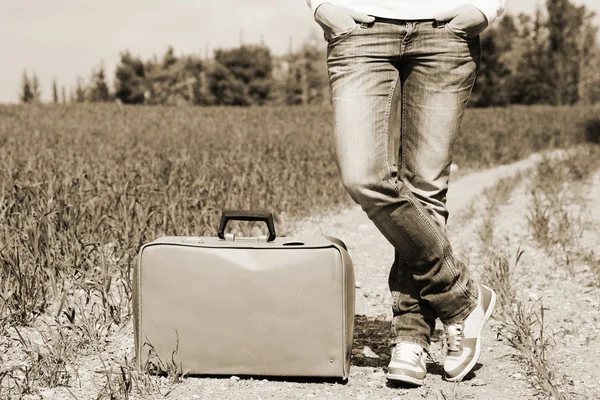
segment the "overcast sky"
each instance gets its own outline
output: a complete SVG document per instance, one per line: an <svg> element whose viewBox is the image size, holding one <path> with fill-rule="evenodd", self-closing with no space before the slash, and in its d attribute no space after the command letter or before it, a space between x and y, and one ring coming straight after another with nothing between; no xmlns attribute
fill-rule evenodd
<svg viewBox="0 0 600 400"><path fill-rule="evenodd" d="M77 76L88 79L92 69L103 61L111 80L121 51L127 49L145 59L155 54L162 55L169 45L173 45L177 53L212 54L213 48L225 48L239 45L241 39L245 43L258 43L262 39L277 55L286 52L291 43L296 47L310 35L318 34L318 26L313 22L311 13L304 0L0 0L0 103L18 101L19 84L23 70L36 73L41 81L44 100L50 100L52 79L57 78L59 86L65 85L68 89L74 86ZM522 11L532 13L537 3L544 4L545 0L509 0L509 11L515 14ZM576 3L583 3L600 15L600 0L577 0Z"/></svg>

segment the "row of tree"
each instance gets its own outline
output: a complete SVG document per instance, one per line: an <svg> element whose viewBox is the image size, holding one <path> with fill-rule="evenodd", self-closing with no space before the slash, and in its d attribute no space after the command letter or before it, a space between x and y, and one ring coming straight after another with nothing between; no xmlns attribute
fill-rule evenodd
<svg viewBox="0 0 600 400"><path fill-rule="evenodd" d="M52 103L59 104L82 102L109 102L115 99L114 94L110 92L109 86L106 81L105 67L101 64L97 69L92 72L91 78L88 85L81 77L77 78L75 89L69 92L69 96L67 98L67 92L64 85L62 86L59 94L58 84L56 78L52 82ZM30 75L27 71L24 71L21 79L21 89L19 94L19 98L22 103L41 103L41 96L42 94L39 80L35 72Z"/></svg>
<svg viewBox="0 0 600 400"><path fill-rule="evenodd" d="M583 6L576 6L567 0L547 0L545 10L538 9L534 17L522 14L515 18L509 15L503 18L482 35L483 60L477 83L471 100L475 106L489 106L511 104L552 104L557 105L600 102L600 48L597 43L598 29L593 23L594 14Z"/></svg>
<svg viewBox="0 0 600 400"><path fill-rule="evenodd" d="M77 78L75 86L67 94L64 85L59 91L56 79L52 83L52 103L99 102L118 101L125 104L209 105L231 105L240 106L274 104L304 104L325 102L329 99L324 50L316 40L304 44L299 51L284 56L274 57L265 45L244 45L237 48L216 50L212 59L203 59L197 56L177 55L171 46L161 58L155 57L148 60L143 60L127 51L121 54L120 61L116 68L113 92L109 88L103 64L93 70L87 83L83 78ZM29 76L25 70L22 77L20 99L24 103L39 103L42 95L37 75Z"/></svg>
<svg viewBox="0 0 600 400"><path fill-rule="evenodd" d="M211 105L320 104L329 102L325 59L325 46L321 40L313 38L296 51L283 56L273 56L265 45L244 45L237 48L216 50L213 58L208 59L190 55L176 55L172 47L161 57L143 60L127 51L122 54L116 69L113 92L109 89L103 64L94 70L88 82L78 77L75 90L70 93L68 102L94 102L119 101L126 104ZM545 11L540 8L534 16L522 14L517 17L507 15L483 33L481 40L483 55L479 76L471 98L471 105L483 107L511 104L555 104L600 103L600 49L596 41L598 30L592 23L593 14L583 6L575 6L568 0L547 0ZM24 72L21 96L23 102L40 102L40 83L35 75L31 78ZM52 86L53 102L60 102L56 81ZM62 102L67 102L64 87L61 92Z"/></svg>

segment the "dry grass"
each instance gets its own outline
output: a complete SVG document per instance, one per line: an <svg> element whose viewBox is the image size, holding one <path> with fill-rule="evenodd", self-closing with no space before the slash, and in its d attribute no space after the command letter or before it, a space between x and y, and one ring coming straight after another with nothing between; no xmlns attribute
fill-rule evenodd
<svg viewBox="0 0 600 400"><path fill-rule="evenodd" d="M0 345L16 341L24 356L19 365L0 368L0 397L20 396L47 387L72 384L78 376L74 360L83 355L101 351L111 331L123 325L130 317L132 267L141 244L163 235L215 235L221 209L272 209L285 234L287 220L312 214L315 210L332 210L348 204L349 198L339 182L331 134L331 111L316 107L246 109L92 106L67 107L33 106L0 106ZM456 144L456 161L462 169L475 169L513 161L545 148L569 146L589 140L589 108L532 108L469 110L463 123L464 133ZM127 361L107 363L106 385L100 393L107 398L124 398L148 383ZM182 376L175 369L171 376Z"/></svg>
<svg viewBox="0 0 600 400"><path fill-rule="evenodd" d="M479 237L483 240L481 245L484 250L486 262L482 276L483 282L493 288L498 297L498 308L494 316L501 324L497 334L506 340L516 351L515 356L525 364L530 372L529 376L537 388L554 399L565 399L546 356L547 348L553 343L545 336L544 313L543 304L539 304L539 311L533 307L527 309L517 295L515 289L516 279L514 272L523 253L519 250L511 263L505 251L493 240L493 227L492 232ZM487 225L494 226L493 222ZM487 193L493 193L493 189ZM491 215L488 211L487 215Z"/></svg>
<svg viewBox="0 0 600 400"><path fill-rule="evenodd" d="M497 292L499 309L495 317L503 324L498 333L517 351L517 356L528 365L533 383L547 395L555 399L562 399L566 398L553 369L548 360L547 353L554 343L553 338L547 334L544 319L544 305L538 301L528 309L518 297L514 288L516 281L514 272L523 253L518 249L512 262L503 247L499 246L494 236L499 207L506 205L510 197L511 188L522 179L523 175L517 175L500 181L485 192L486 206L483 222L480 228L479 237L486 262L486 267L483 272L483 279ZM579 240L585 227L585 222L582 217L583 191L586 181L600 166L600 149L596 146L587 146L572 149L564 157L554 158L545 158L537 165L533 174L528 222L532 236L549 254L570 270L575 257L593 263L594 254L587 253L583 258L584 252L579 245Z"/></svg>
<svg viewBox="0 0 600 400"><path fill-rule="evenodd" d="M557 265L564 265L572 275L574 262L586 259L593 260L594 256L585 250L579 243L585 229L589 224L583 211L585 195L584 191L585 183L593 172L600 168L600 149L597 145L572 149L563 157L550 158L546 157L538 165L536 169L531 190L532 202L529 209L528 224L533 238L555 258Z"/></svg>

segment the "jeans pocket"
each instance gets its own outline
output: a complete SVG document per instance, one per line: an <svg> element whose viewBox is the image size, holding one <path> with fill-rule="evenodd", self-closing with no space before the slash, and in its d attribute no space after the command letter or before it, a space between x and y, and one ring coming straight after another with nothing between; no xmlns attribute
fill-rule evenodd
<svg viewBox="0 0 600 400"><path fill-rule="evenodd" d="M346 30L344 30L338 33L337 32L331 35L329 35L325 34L325 39L328 43L330 45L337 43L346 38L350 36L360 27L360 23L356 23L355 26L352 27Z"/></svg>
<svg viewBox="0 0 600 400"><path fill-rule="evenodd" d="M447 31L452 35L459 38L460 39L467 40L471 40L476 38L474 37L468 36L466 32L463 30L451 24L451 22L447 22L444 26Z"/></svg>

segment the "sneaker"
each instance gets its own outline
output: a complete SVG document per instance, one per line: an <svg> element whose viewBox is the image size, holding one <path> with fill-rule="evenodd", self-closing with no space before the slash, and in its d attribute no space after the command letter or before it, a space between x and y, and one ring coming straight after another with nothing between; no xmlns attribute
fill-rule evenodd
<svg viewBox="0 0 600 400"><path fill-rule="evenodd" d="M466 318L463 322L445 326L447 355L444 364L445 380L452 382L456 382L462 380L473 368L476 364L480 355L481 347L481 338L484 327L492 314L496 301L496 294L492 289L483 285L479 285L478 303L475 309Z"/></svg>
<svg viewBox="0 0 600 400"><path fill-rule="evenodd" d="M426 374L426 352L423 347L417 344L406 342L402 342L395 345L388 368L387 379L393 381L406 383L419 386L423 385Z"/></svg>

